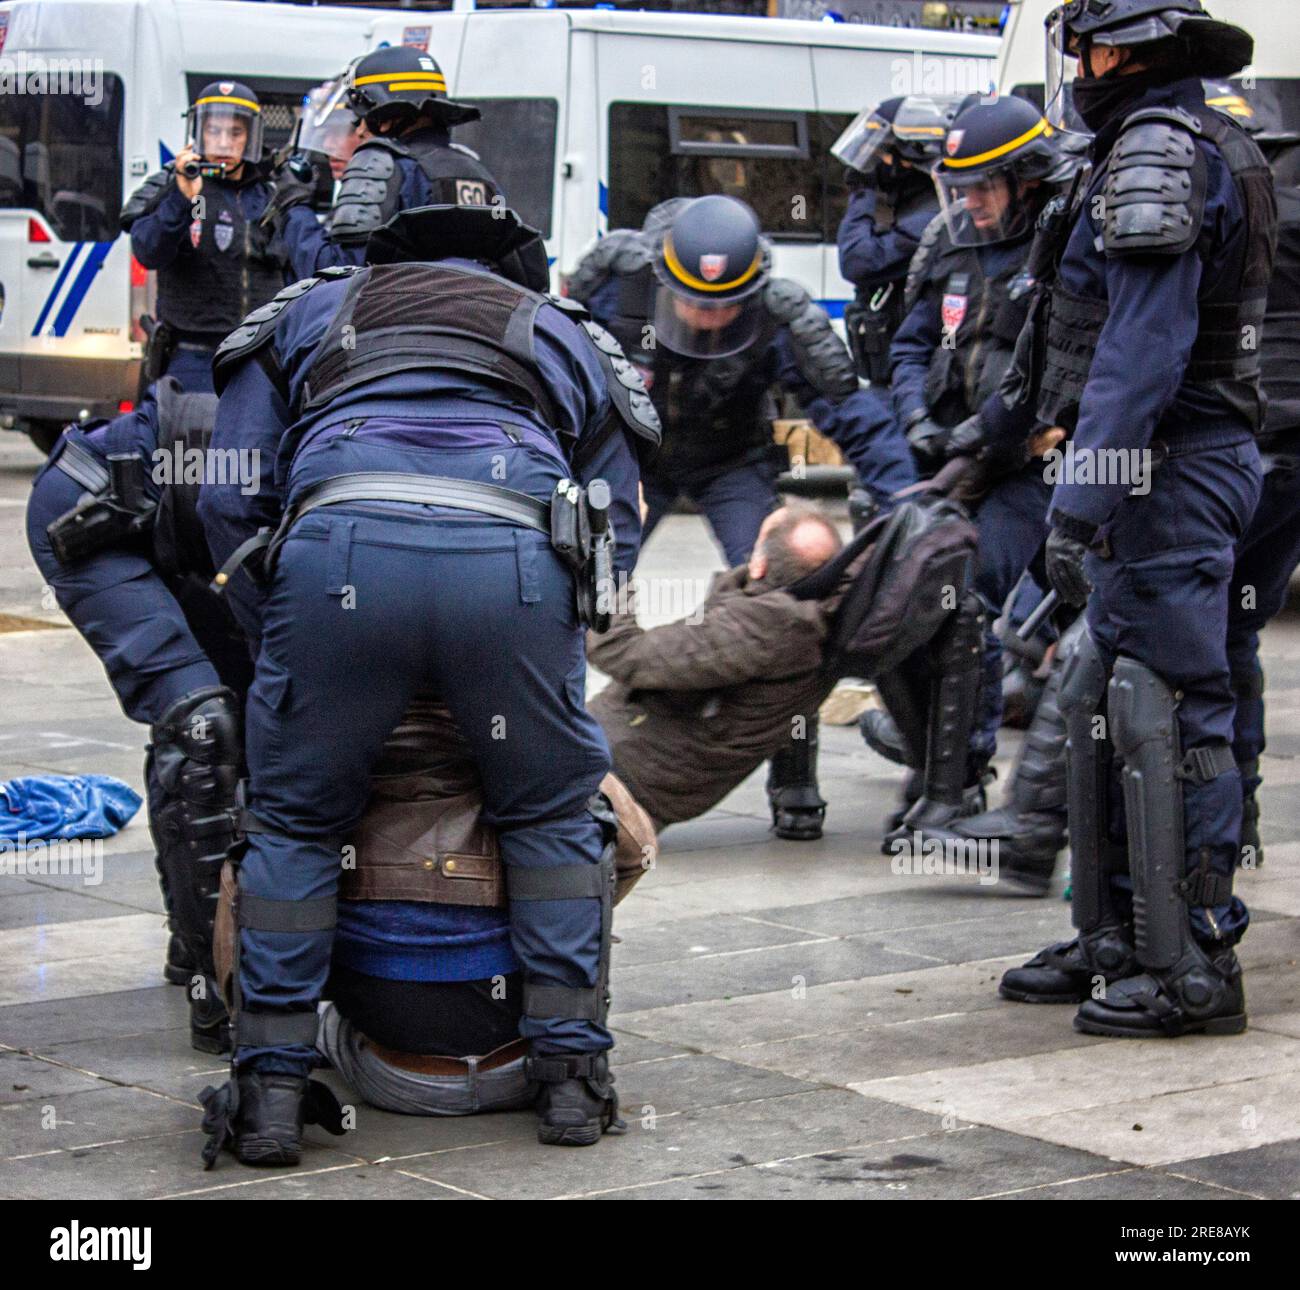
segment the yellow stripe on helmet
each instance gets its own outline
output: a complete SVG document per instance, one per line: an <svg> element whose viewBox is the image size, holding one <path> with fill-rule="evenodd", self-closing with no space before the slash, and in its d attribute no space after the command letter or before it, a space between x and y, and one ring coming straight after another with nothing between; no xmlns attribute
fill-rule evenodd
<svg viewBox="0 0 1300 1290"><path fill-rule="evenodd" d="M236 105L249 109L255 113L260 113L262 107L257 102L233 96L209 96L196 99L196 106L217 103Z"/></svg>
<svg viewBox="0 0 1300 1290"><path fill-rule="evenodd" d="M1044 117L1031 129L1015 139L981 154L972 157L957 159L944 157L942 164L946 168L966 168L993 160L1012 152L1040 135L1049 136L1054 132Z"/></svg>
<svg viewBox="0 0 1300 1290"><path fill-rule="evenodd" d="M376 83L404 82L403 88L408 87L405 83L418 83L417 88L427 88L446 89L446 78L442 73L409 72L395 72L378 74L357 78L353 83L357 86ZM388 88L395 88L391 83Z"/></svg>
<svg viewBox="0 0 1300 1290"><path fill-rule="evenodd" d="M666 265L675 278L695 290L706 292L719 292L736 288L751 280L759 271L762 265L762 250L761 243L756 252L755 258L745 270L734 279L724 282L710 283L691 274L679 260L672 245L671 234L665 234L663 250Z"/></svg>

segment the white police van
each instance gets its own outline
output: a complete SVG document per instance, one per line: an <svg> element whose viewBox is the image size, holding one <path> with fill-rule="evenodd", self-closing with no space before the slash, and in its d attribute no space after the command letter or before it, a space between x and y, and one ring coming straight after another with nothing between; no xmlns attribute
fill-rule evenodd
<svg viewBox="0 0 1300 1290"><path fill-rule="evenodd" d="M305 88L339 72L353 57L381 45L404 43L428 49L444 67L452 97L481 104L485 118L456 136L478 150L524 218L544 231L553 266L570 270L591 240L610 227L638 225L653 204L677 194L731 193L752 203L776 242L776 270L797 279L836 314L851 293L837 272L834 241L847 195L828 148L857 109L895 93L984 89L991 81L998 41L984 36L842 24L660 13L534 9L474 11L471 0L457 0L453 12L228 3L223 0L4 0L0 10L0 419L47 443L66 420L124 410L134 397L152 276L134 262L116 221L124 197L183 146L184 109L202 84L231 75L253 86L263 100L268 145L284 141Z"/></svg>

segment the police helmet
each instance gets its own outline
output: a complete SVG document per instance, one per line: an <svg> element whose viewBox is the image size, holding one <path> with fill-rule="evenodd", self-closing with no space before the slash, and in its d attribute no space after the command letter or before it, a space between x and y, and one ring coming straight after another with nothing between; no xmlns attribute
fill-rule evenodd
<svg viewBox="0 0 1300 1290"><path fill-rule="evenodd" d="M657 235L653 264L656 283L654 339L676 353L695 358L717 358L737 353L751 345L758 335L764 311L762 292L769 278L770 254L755 213L746 203L729 196L713 195L691 199Z"/></svg>
<svg viewBox="0 0 1300 1290"><path fill-rule="evenodd" d="M382 127L393 121L399 130L420 116L427 116L447 128L479 119L482 114L478 108L450 100L447 96L446 80L435 58L410 46L390 46L375 50L358 61L351 70L346 96L354 110L376 134L383 132Z"/></svg>
<svg viewBox="0 0 1300 1290"><path fill-rule="evenodd" d="M255 92L245 84L231 80L211 83L203 88L187 112L187 140L205 160L224 162L232 169L244 162L256 164L263 158L263 129L261 104Z"/></svg>
<svg viewBox="0 0 1300 1290"><path fill-rule="evenodd" d="M990 97L972 96L958 113L945 137L942 154L934 170L934 179L953 242L960 245L994 244L1029 233L1041 202L1031 194L1043 181L1058 180L1061 160L1053 128L1030 101L1013 95Z"/></svg>
<svg viewBox="0 0 1300 1290"><path fill-rule="evenodd" d="M1085 56L1090 45L1133 49L1142 62L1158 56L1188 75L1227 77L1251 63L1254 40L1243 28L1211 17L1198 0L1071 0L1051 11L1046 20L1047 40L1046 97L1049 118L1060 125L1065 105L1064 87L1075 58Z"/></svg>

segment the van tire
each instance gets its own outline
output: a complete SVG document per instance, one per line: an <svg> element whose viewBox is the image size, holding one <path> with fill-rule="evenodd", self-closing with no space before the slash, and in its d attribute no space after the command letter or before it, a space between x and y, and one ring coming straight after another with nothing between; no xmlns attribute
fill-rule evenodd
<svg viewBox="0 0 1300 1290"><path fill-rule="evenodd" d="M46 457L50 452L62 433L63 424L57 421L29 420L24 423L24 428L34 446Z"/></svg>

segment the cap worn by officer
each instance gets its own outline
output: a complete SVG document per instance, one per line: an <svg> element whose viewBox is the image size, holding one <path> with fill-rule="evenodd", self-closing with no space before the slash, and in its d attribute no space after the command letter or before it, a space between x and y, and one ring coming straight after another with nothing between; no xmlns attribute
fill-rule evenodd
<svg viewBox="0 0 1300 1290"><path fill-rule="evenodd" d="M218 81L203 87L187 114L187 137L191 144L205 160L224 163L232 170L245 162L256 165L263 157L263 129L261 104L256 94L248 85L235 81Z"/></svg>
<svg viewBox="0 0 1300 1290"><path fill-rule="evenodd" d="M351 107L373 133L401 132L423 116L447 128L480 119L479 108L449 100L446 79L436 60L428 54L407 46L393 46L376 50L362 58L352 70L347 95Z"/></svg>
<svg viewBox="0 0 1300 1290"><path fill-rule="evenodd" d="M755 341L765 312L761 293L769 278L768 252L756 215L749 206L735 198L713 195L694 199L681 209L659 236L654 263L657 284L654 314L655 340L679 355L697 358L720 358L740 352Z"/></svg>
<svg viewBox="0 0 1300 1290"><path fill-rule="evenodd" d="M1014 95L973 101L958 113L946 136L941 157L934 170L935 183L953 242L959 245L996 244L1030 232L1039 205L1030 194L1042 181L1055 177L1059 160L1053 128L1031 103Z"/></svg>

